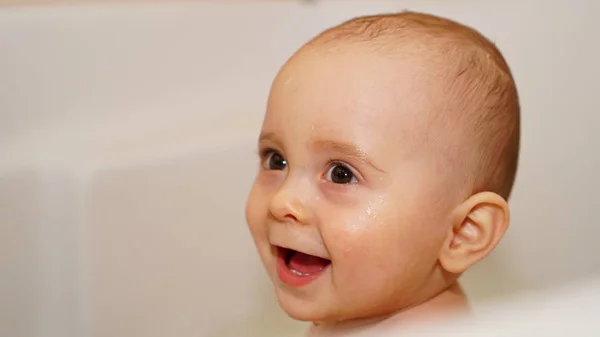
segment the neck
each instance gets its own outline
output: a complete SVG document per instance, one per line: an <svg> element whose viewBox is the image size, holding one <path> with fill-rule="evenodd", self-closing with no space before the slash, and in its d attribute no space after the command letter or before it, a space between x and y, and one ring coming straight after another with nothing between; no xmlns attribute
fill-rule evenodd
<svg viewBox="0 0 600 337"><path fill-rule="evenodd" d="M437 295L426 301L416 305L396 311L384 316L351 320L332 324L313 324L308 335L310 337L324 337L353 336L357 333L367 332L373 330L375 327L387 330L392 329L397 330L412 326L421 322L429 322L433 319L440 319L448 315L452 315L468 313L470 309L467 299L459 284L455 283Z"/></svg>

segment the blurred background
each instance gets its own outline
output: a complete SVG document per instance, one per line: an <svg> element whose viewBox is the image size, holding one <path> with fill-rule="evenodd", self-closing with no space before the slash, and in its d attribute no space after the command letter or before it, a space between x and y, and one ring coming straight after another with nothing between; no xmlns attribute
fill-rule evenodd
<svg viewBox="0 0 600 337"><path fill-rule="evenodd" d="M464 276L464 284L476 308L495 300L520 296L523 292L567 285L600 274L600 223L598 219L600 180L600 105L598 101L600 66L599 29L595 19L600 1L496 1L488 0L350 1L153 1L149 2L25 1L0 1L0 336L110 337L115 336L302 336L307 325L289 320L278 307L247 230L242 209L257 168L256 142L270 85L278 69L298 47L320 31L355 16L410 9L446 16L477 28L500 47L513 70L521 97L523 126L521 165L512 201L513 221L507 236L495 253Z"/></svg>

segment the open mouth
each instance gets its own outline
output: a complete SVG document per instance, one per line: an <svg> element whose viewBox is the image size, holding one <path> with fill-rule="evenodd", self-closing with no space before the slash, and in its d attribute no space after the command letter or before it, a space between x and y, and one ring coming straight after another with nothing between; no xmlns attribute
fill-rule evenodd
<svg viewBox="0 0 600 337"><path fill-rule="evenodd" d="M300 286L308 284L318 278L331 263L331 261L323 258L307 254L290 249L279 247L277 247L278 259L278 274L281 280L286 283L293 286Z"/></svg>

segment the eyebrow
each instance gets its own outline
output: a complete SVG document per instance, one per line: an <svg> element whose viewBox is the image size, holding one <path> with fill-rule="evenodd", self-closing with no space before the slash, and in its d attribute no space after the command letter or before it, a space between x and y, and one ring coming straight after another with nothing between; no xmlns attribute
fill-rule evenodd
<svg viewBox="0 0 600 337"><path fill-rule="evenodd" d="M343 143L327 140L314 141L313 146L317 148L325 149L330 151L339 153L364 163L371 167L380 172L385 173L385 171L383 170L370 159L363 150L359 147L353 144L347 143Z"/></svg>
<svg viewBox="0 0 600 337"><path fill-rule="evenodd" d="M328 140L317 140L312 143L312 147L333 152L336 152L359 161L382 173L387 173L382 169L373 161L369 158L363 150L361 150L359 146L349 143L344 143ZM266 132L259 135L259 142L267 141L276 142L277 138L274 132Z"/></svg>
<svg viewBox="0 0 600 337"><path fill-rule="evenodd" d="M265 133L261 133L259 137L259 143L265 141L274 141L276 138L274 133L272 132L267 132Z"/></svg>

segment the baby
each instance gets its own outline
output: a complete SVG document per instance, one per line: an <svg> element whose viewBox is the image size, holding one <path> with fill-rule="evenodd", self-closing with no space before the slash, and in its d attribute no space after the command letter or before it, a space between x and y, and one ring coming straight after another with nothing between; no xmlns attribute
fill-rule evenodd
<svg viewBox="0 0 600 337"><path fill-rule="evenodd" d="M509 225L509 209L507 202L515 178L519 154L520 110L516 88L509 67L494 45L473 29L444 18L412 12L360 17L325 31L303 46L283 67L273 83L259 141L261 165L247 203L246 214L248 224L262 261L273 283L280 306L293 319L313 322L309 335L348 335L355 331L383 324L396 328L408 323L452 313L468 313L469 306L457 280L467 269L488 255L500 241Z"/></svg>

